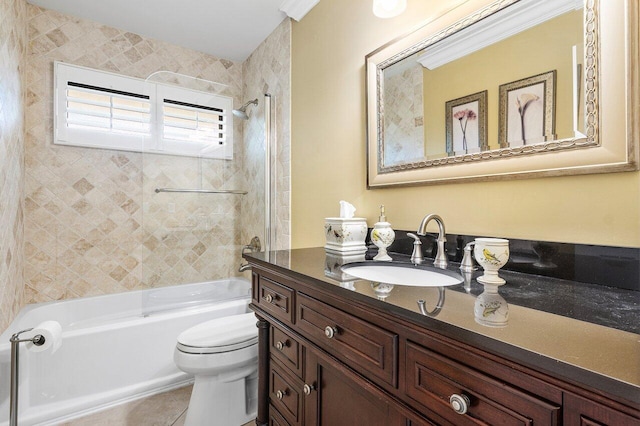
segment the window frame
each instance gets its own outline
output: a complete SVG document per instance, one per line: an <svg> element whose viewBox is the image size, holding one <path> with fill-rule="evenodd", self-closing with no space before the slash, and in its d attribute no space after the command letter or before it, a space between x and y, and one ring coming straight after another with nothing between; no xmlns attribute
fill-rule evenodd
<svg viewBox="0 0 640 426"><path fill-rule="evenodd" d="M231 97L169 85L56 61L54 65L54 144L59 145L149 153L231 160L233 156L233 124L232 115L233 101ZM117 131L68 127L67 118L67 90L69 82L101 89L107 93L111 91L126 95L131 94L133 98L148 97L150 116L150 127L148 133L130 134ZM214 147L210 142L170 139L164 138L163 131L164 122L163 107L165 99L181 102L206 111L210 108L222 109L224 139Z"/></svg>

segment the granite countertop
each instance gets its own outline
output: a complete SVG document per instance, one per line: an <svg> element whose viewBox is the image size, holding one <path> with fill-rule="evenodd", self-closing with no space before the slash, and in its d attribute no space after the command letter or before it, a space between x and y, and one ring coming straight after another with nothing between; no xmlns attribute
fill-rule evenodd
<svg viewBox="0 0 640 426"><path fill-rule="evenodd" d="M437 316L422 315L416 301L426 300L426 310L431 311L437 305L439 294L437 288L395 286L383 297L375 291L377 284L364 280L355 280L340 270L341 265L352 261L325 252L324 248L310 248L257 253L246 255L253 263L277 269L343 297L352 299L391 312L420 325L447 334L461 336L499 355L516 354L520 361L566 379L590 384L638 404L640 397L640 292L501 270L500 275L507 283L498 290L509 305L508 324L504 327L489 327L476 322L474 316L474 301L484 288L476 281L477 271L466 285L461 284L445 288L445 301ZM395 261L408 261L407 256L391 254ZM458 264L451 264L449 270L459 273Z"/></svg>

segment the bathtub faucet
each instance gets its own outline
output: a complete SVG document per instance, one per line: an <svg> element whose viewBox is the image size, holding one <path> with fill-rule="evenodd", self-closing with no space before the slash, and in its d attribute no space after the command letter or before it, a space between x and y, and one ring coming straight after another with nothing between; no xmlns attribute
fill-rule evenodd
<svg viewBox="0 0 640 426"><path fill-rule="evenodd" d="M261 251L261 244L260 240L258 236L254 236L251 240L249 244L244 246L241 251L241 256L248 252L253 253ZM243 272L251 268L251 267L248 263L242 264L242 262L237 272Z"/></svg>

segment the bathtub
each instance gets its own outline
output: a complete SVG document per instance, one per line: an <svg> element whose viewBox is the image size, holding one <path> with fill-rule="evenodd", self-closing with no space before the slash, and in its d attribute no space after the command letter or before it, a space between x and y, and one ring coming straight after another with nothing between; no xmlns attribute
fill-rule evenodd
<svg viewBox="0 0 640 426"><path fill-rule="evenodd" d="M58 351L52 354L48 352L37 353L28 351L23 343L20 348L19 425L53 425L135 399L186 385L194 379L174 366L173 355L177 337L183 330L212 318L247 313L250 299L250 282L240 278L222 280L117 294L30 305L23 308L9 327L0 337L0 426L9 425L10 376L10 336L17 331L36 326L44 320L57 320L62 326L62 345Z"/></svg>

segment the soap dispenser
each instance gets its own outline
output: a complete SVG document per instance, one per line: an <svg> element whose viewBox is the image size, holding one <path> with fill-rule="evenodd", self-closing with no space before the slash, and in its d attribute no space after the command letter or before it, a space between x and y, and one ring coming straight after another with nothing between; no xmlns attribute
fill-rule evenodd
<svg viewBox="0 0 640 426"><path fill-rule="evenodd" d="M376 224L375 222L371 235L372 242L378 247L378 253L372 260L385 261L391 261L392 259L387 253L387 249L393 242L395 237L395 233L391 227L391 224L386 220L385 209L384 205L380 205L380 213L379 220Z"/></svg>

